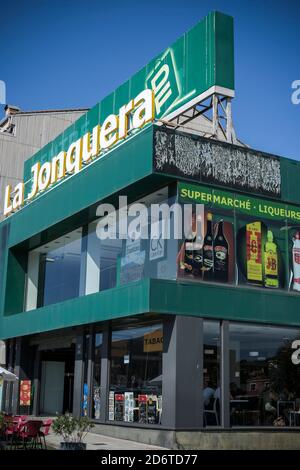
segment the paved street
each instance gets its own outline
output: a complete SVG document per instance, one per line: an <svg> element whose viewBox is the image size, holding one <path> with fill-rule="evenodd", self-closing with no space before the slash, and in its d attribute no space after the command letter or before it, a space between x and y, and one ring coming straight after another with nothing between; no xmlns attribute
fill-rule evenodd
<svg viewBox="0 0 300 470"><path fill-rule="evenodd" d="M88 433L84 441L87 443L87 450L154 450L165 449L162 447L154 446L123 439L119 439L107 436L97 434L93 433ZM58 448L61 440L61 437L51 433L47 438L47 445L53 447Z"/></svg>

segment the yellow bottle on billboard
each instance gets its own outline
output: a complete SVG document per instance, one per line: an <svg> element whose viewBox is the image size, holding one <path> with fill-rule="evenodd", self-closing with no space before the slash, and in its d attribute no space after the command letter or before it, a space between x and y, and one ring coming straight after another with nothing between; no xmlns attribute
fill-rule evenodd
<svg viewBox="0 0 300 470"><path fill-rule="evenodd" d="M247 264L247 280L252 283L259 285L263 285L262 247L262 229L261 222L253 222L246 225L246 242Z"/></svg>
<svg viewBox="0 0 300 470"><path fill-rule="evenodd" d="M271 230L267 230L267 240L265 244L264 255L264 272L265 276L264 279L264 283L265 287L275 288L279 288L278 269L278 259L277 246L274 240L273 234Z"/></svg>

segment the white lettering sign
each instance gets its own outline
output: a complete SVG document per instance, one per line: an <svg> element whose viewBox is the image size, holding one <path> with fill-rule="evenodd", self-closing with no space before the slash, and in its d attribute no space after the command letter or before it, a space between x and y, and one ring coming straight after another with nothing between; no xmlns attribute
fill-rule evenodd
<svg viewBox="0 0 300 470"><path fill-rule="evenodd" d="M120 108L118 115L110 114L104 121L101 126L98 124L93 128L92 133L88 132L70 145L66 151L61 151L58 155L54 156L50 162L46 162L41 166L39 162L32 166L31 170L32 178L32 187L30 192L27 197L27 201L31 200L38 194L44 191L52 185L69 175L78 173L84 165L88 164L102 153L108 150L121 140L126 138L130 132L141 128L147 123L153 120L155 114L154 91L150 89L145 89L132 100L128 103ZM7 186L5 192L4 211L4 215L7 216L21 207L24 203L24 183L20 183L12 190L11 184Z"/></svg>

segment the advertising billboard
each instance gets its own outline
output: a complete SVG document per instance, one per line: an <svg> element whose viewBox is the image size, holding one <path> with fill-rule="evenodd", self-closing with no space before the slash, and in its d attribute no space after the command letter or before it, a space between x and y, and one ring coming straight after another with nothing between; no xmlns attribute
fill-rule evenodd
<svg viewBox="0 0 300 470"><path fill-rule="evenodd" d="M244 147L223 143L218 141L168 130L157 127L155 131L154 146L153 168L154 172L168 174L199 182L231 187L245 191L277 197L281 197L281 162L279 157Z"/></svg>
<svg viewBox="0 0 300 470"><path fill-rule="evenodd" d="M242 285L251 285L268 289L285 289L295 293L300 292L300 207L254 197L249 197L215 188L185 183L178 183L178 199L180 203L189 204L202 204L203 210L197 212L198 221L195 214L192 218L190 236L186 236L180 245L177 260L178 278L227 283Z"/></svg>
<svg viewBox="0 0 300 470"><path fill-rule="evenodd" d="M154 119L171 118L189 108L214 91L226 91L228 96L234 96L233 22L232 17L216 12L212 12L151 61L128 80L101 101L56 138L40 150L24 163L24 180L14 188L8 185L6 189L4 213L7 216L60 182L81 170L95 159L105 154L133 136ZM148 101L149 92L153 98L153 107Z"/></svg>

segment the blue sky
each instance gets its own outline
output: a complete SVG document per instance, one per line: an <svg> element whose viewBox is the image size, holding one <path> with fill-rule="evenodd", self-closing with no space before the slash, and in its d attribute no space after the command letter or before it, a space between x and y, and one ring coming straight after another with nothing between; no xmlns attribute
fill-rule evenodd
<svg viewBox="0 0 300 470"><path fill-rule="evenodd" d="M1 30L0 79L7 83L7 102L20 106L22 110L85 107L91 107L124 81L212 10L218 10L233 16L235 23L235 72L236 96L233 102L233 118L238 137L254 148L300 160L300 105L293 105L291 101L291 83L300 78L300 2L296 0L156 0L149 1L116 0L112 2L99 0L14 0L14 2L1 2Z"/></svg>

